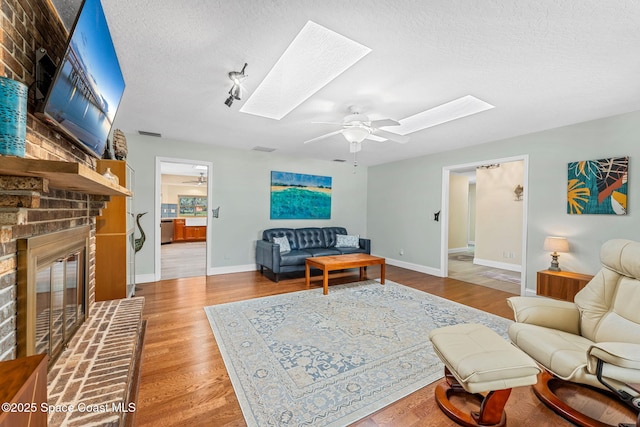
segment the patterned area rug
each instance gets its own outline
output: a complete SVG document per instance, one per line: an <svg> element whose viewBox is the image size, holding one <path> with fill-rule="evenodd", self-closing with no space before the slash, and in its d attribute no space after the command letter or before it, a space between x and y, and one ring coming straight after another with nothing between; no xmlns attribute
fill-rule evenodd
<svg viewBox="0 0 640 427"><path fill-rule="evenodd" d="M238 302L204 307L248 426L344 426L370 414L442 377L443 365L434 353L428 337L430 329L461 323L479 323L488 326L507 339L506 331L511 321L389 281L384 286L375 280L331 286L329 295L323 296L321 288Z"/></svg>

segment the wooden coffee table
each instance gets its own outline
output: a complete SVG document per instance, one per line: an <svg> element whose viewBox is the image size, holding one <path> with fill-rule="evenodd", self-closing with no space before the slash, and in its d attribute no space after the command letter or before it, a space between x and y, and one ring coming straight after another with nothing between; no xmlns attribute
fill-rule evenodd
<svg viewBox="0 0 640 427"><path fill-rule="evenodd" d="M365 274L364 275L365 267L373 265L381 265L381 284L385 284L385 258L378 257L365 254L348 254L344 255L338 255L314 257L306 258L305 271L306 286L310 287L310 268L314 267L323 271L323 294L328 295L328 275L329 271L353 268L360 268L360 276L359 280L364 280Z"/></svg>

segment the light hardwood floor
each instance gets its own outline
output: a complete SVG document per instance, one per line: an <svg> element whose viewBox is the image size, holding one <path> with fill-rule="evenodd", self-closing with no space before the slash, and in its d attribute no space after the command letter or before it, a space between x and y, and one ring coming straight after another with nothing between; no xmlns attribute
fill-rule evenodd
<svg viewBox="0 0 640 427"><path fill-rule="evenodd" d="M136 295L145 297L144 316L148 321L136 415L136 426L246 426L245 422L218 348L203 309L204 306L272 295L306 289L303 275L283 276L278 284L257 272L249 272L215 276L170 280L138 285L139 290ZM387 265L386 278L399 283L511 319L511 312L505 301L509 293L452 279L444 279ZM435 383L423 388L354 424L360 427L399 426L455 426L438 408L433 396ZM540 403L528 387L514 389L506 407L509 426L571 426ZM628 422L633 421L631 415L612 401L607 406L592 399L579 398L572 389L568 387L566 394L569 401L594 415L607 412L616 422L623 421L612 416L621 412L627 414ZM331 275L330 285L358 281L357 269ZM369 267L367 274L369 278L379 278L379 267ZM312 286L321 287L321 280L315 280Z"/></svg>
<svg viewBox="0 0 640 427"><path fill-rule="evenodd" d="M451 278L475 284L489 287L514 294L520 295L521 291L520 279L521 273L517 272L478 265L473 263L474 252L472 250L466 252L450 253L448 259L448 276ZM504 278L501 280L497 279L500 277Z"/></svg>
<svg viewBox="0 0 640 427"><path fill-rule="evenodd" d="M182 243L172 243L161 245L161 280L201 276L206 275L206 242L184 242Z"/></svg>

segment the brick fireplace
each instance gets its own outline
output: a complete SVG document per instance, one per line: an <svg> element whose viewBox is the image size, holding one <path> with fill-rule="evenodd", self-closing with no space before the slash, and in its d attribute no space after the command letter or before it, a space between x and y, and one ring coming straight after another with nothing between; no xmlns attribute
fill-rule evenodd
<svg viewBox="0 0 640 427"><path fill-rule="evenodd" d="M33 113L35 109L33 93L35 52L42 47L56 63L63 56L68 33L50 0L4 0L0 12L0 53L1 75L23 83L32 88L29 94L25 159L0 156L0 361L12 360L29 353L28 346L37 346L36 325L28 326L20 311L30 304L26 302L30 295L38 299L37 273L40 269L42 283L53 283L56 275L81 276L83 285L76 284L64 288L69 297L61 303L52 300L49 291L49 307L43 306L41 313L50 320L47 334L58 333L57 325L51 327L60 317L51 315L51 310L64 311L68 301L77 303L68 316L62 315L61 319L70 322L68 331L59 333L72 339L66 347L55 338L53 344L45 344L49 348L63 351L48 367L48 404L55 405L102 404L111 405L109 412L97 414L75 411L49 414L49 425L131 425L134 414L129 414L136 397L145 324L142 317L143 298L95 302L96 238L96 218L112 196L130 195L95 172L98 161L40 121ZM50 254L42 269L36 267L36 292L27 290L28 275L33 273L26 265L23 257L30 242L37 248L43 241L45 246L59 237L82 229L82 249L73 245L59 254ZM73 325L74 312L76 321L85 316L85 323ZM36 347L34 353L44 351Z"/></svg>
<svg viewBox="0 0 640 427"><path fill-rule="evenodd" d="M18 240L85 226L89 228L89 250L87 256L87 311L95 301L95 219L108 200L109 196L92 195L87 192L50 185L50 179L40 177L14 176L3 172L0 176L0 361L17 358L19 337L17 315L18 275L17 244ZM42 46L54 60L63 56L67 33L52 4L47 0L5 0L0 11L2 16L0 60L2 75L24 83L30 87L34 82L34 71L35 51ZM96 160L66 139L52 130L33 115L34 107L33 96L29 96L25 158L29 159L52 160L77 163L92 170L96 170Z"/></svg>

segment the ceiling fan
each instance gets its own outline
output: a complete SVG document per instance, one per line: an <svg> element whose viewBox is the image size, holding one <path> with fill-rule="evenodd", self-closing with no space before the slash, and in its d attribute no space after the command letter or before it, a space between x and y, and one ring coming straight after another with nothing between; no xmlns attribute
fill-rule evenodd
<svg viewBox="0 0 640 427"><path fill-rule="evenodd" d="M198 176L197 180L187 181L183 181L183 183L191 184L202 185L207 183L207 180L204 173L202 172L201 172L199 178Z"/></svg>
<svg viewBox="0 0 640 427"><path fill-rule="evenodd" d="M318 141L332 136L341 133L350 144L350 152L355 153L361 150L363 140L368 139L378 141L390 140L399 143L408 143L409 137L397 134L381 129L382 127L399 126L400 122L390 119L370 120L366 115L361 113L359 106L351 106L349 115L344 118L342 123L322 122L314 122L314 123L338 125L342 128L303 142L304 144Z"/></svg>

